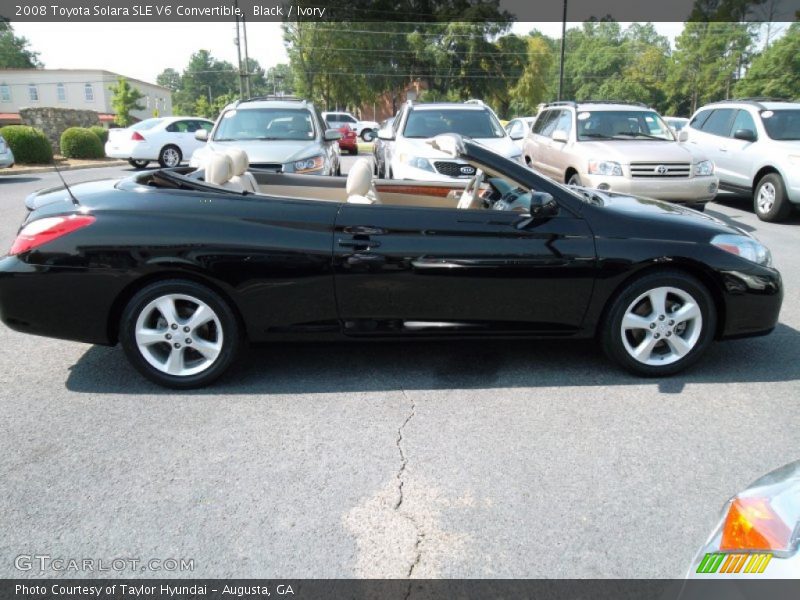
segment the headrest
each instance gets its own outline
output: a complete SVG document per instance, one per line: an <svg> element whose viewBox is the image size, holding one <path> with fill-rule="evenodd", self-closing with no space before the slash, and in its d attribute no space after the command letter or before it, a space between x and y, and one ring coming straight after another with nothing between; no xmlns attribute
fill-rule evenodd
<svg viewBox="0 0 800 600"><path fill-rule="evenodd" d="M364 196L369 192L372 180L372 170L371 161L366 158L360 158L351 168L346 181L346 193L349 195L359 195Z"/></svg>
<svg viewBox="0 0 800 600"><path fill-rule="evenodd" d="M208 159L205 165L205 182L217 185L222 185L229 181L233 174L231 158L227 154L217 153L213 153Z"/></svg>
<svg viewBox="0 0 800 600"><path fill-rule="evenodd" d="M224 152L231 158L233 175L238 176L243 174L247 171L249 164L249 159L245 151L238 148L229 148Z"/></svg>

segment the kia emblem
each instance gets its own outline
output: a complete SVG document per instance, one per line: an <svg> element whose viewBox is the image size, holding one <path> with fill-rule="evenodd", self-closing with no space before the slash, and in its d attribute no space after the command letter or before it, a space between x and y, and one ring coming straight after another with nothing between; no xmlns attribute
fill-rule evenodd
<svg viewBox="0 0 800 600"><path fill-rule="evenodd" d="M474 174L475 170L472 166L465 165L467 166L464 166L460 167L460 172L465 175L470 175Z"/></svg>

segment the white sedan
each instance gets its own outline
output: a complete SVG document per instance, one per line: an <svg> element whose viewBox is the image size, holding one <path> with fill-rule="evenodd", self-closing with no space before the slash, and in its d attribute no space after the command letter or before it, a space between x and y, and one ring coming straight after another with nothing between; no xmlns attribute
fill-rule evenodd
<svg viewBox="0 0 800 600"><path fill-rule="evenodd" d="M195 138L195 132L202 128L210 132L213 127L213 122L206 119L190 117L164 117L147 119L126 128L110 129L108 140L105 146L105 154L110 157L125 159L137 169L143 169L152 161L158 161L161 167L176 167L185 159L189 159L195 150L205 143Z"/></svg>

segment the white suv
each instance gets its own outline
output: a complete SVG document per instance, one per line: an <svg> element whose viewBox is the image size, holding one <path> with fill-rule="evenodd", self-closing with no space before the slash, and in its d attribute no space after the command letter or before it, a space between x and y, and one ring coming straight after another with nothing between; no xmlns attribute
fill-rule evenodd
<svg viewBox="0 0 800 600"><path fill-rule="evenodd" d="M475 169L465 161L454 159L448 154L433 148L429 139L441 134L455 133L478 142L499 154L518 161L520 156L520 151L500 123L494 112L481 101L471 100L463 103L406 103L393 122L391 130L379 130L379 138L389 142L385 149L385 168L388 178L430 181L451 181L455 179L470 179L475 173Z"/></svg>
<svg viewBox="0 0 800 600"><path fill-rule="evenodd" d="M721 188L753 195L755 214L764 221L780 221L788 217L793 205L800 204L800 103L796 102L745 99L724 101L710 104L699 109L682 133L682 138L688 138L689 145L703 151L714 161Z"/></svg>
<svg viewBox="0 0 800 600"><path fill-rule="evenodd" d="M338 129L346 125L355 131L357 136L362 138L366 142L372 141L375 137L379 126L377 122L371 121L362 121L357 119L351 114L347 112L323 112L322 115L329 128Z"/></svg>
<svg viewBox="0 0 800 600"><path fill-rule="evenodd" d="M551 103L542 109L523 145L524 162L530 167L560 182L604 190L677 202L701 210L717 193L718 180L714 173L714 165L709 157L678 143L670 128L656 111L644 105L603 102L578 103L568 101Z"/></svg>

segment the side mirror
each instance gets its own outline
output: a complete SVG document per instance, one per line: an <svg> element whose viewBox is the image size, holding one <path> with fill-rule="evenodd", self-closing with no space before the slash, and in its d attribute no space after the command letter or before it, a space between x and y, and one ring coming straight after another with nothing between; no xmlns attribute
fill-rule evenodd
<svg viewBox="0 0 800 600"><path fill-rule="evenodd" d="M554 198L551 194L544 192L531 192L531 200L529 213L523 213L519 221L515 224L518 229L523 229L529 225L535 220L555 216L558 212L558 205Z"/></svg>
<svg viewBox="0 0 800 600"><path fill-rule="evenodd" d="M681 142L687 142L688 140L688 132L684 130L681 130L678 134L678 141Z"/></svg>
<svg viewBox="0 0 800 600"><path fill-rule="evenodd" d="M197 130L196 130L194 134L194 136L196 140L205 142L208 141L208 132L205 128L201 128Z"/></svg>
<svg viewBox="0 0 800 600"><path fill-rule="evenodd" d="M391 130L384 129L380 129L382 130L379 130L377 135L379 139L383 140L390 141L394 140Z"/></svg>
<svg viewBox="0 0 800 600"><path fill-rule="evenodd" d="M324 134L324 141L334 141L338 140L342 138L342 133L336 129L327 129Z"/></svg>
<svg viewBox="0 0 800 600"><path fill-rule="evenodd" d="M757 139L756 133L750 129L739 129L734 132L734 138L737 139L752 142L756 141Z"/></svg>
<svg viewBox="0 0 800 600"><path fill-rule="evenodd" d="M557 130L552 133L551 137L553 141L564 143L568 142L568 135L566 131L561 130Z"/></svg>
<svg viewBox="0 0 800 600"><path fill-rule="evenodd" d="M516 130L517 131L512 131L512 133L510 133L510 139L515 141L523 139L525 137L523 132Z"/></svg>

